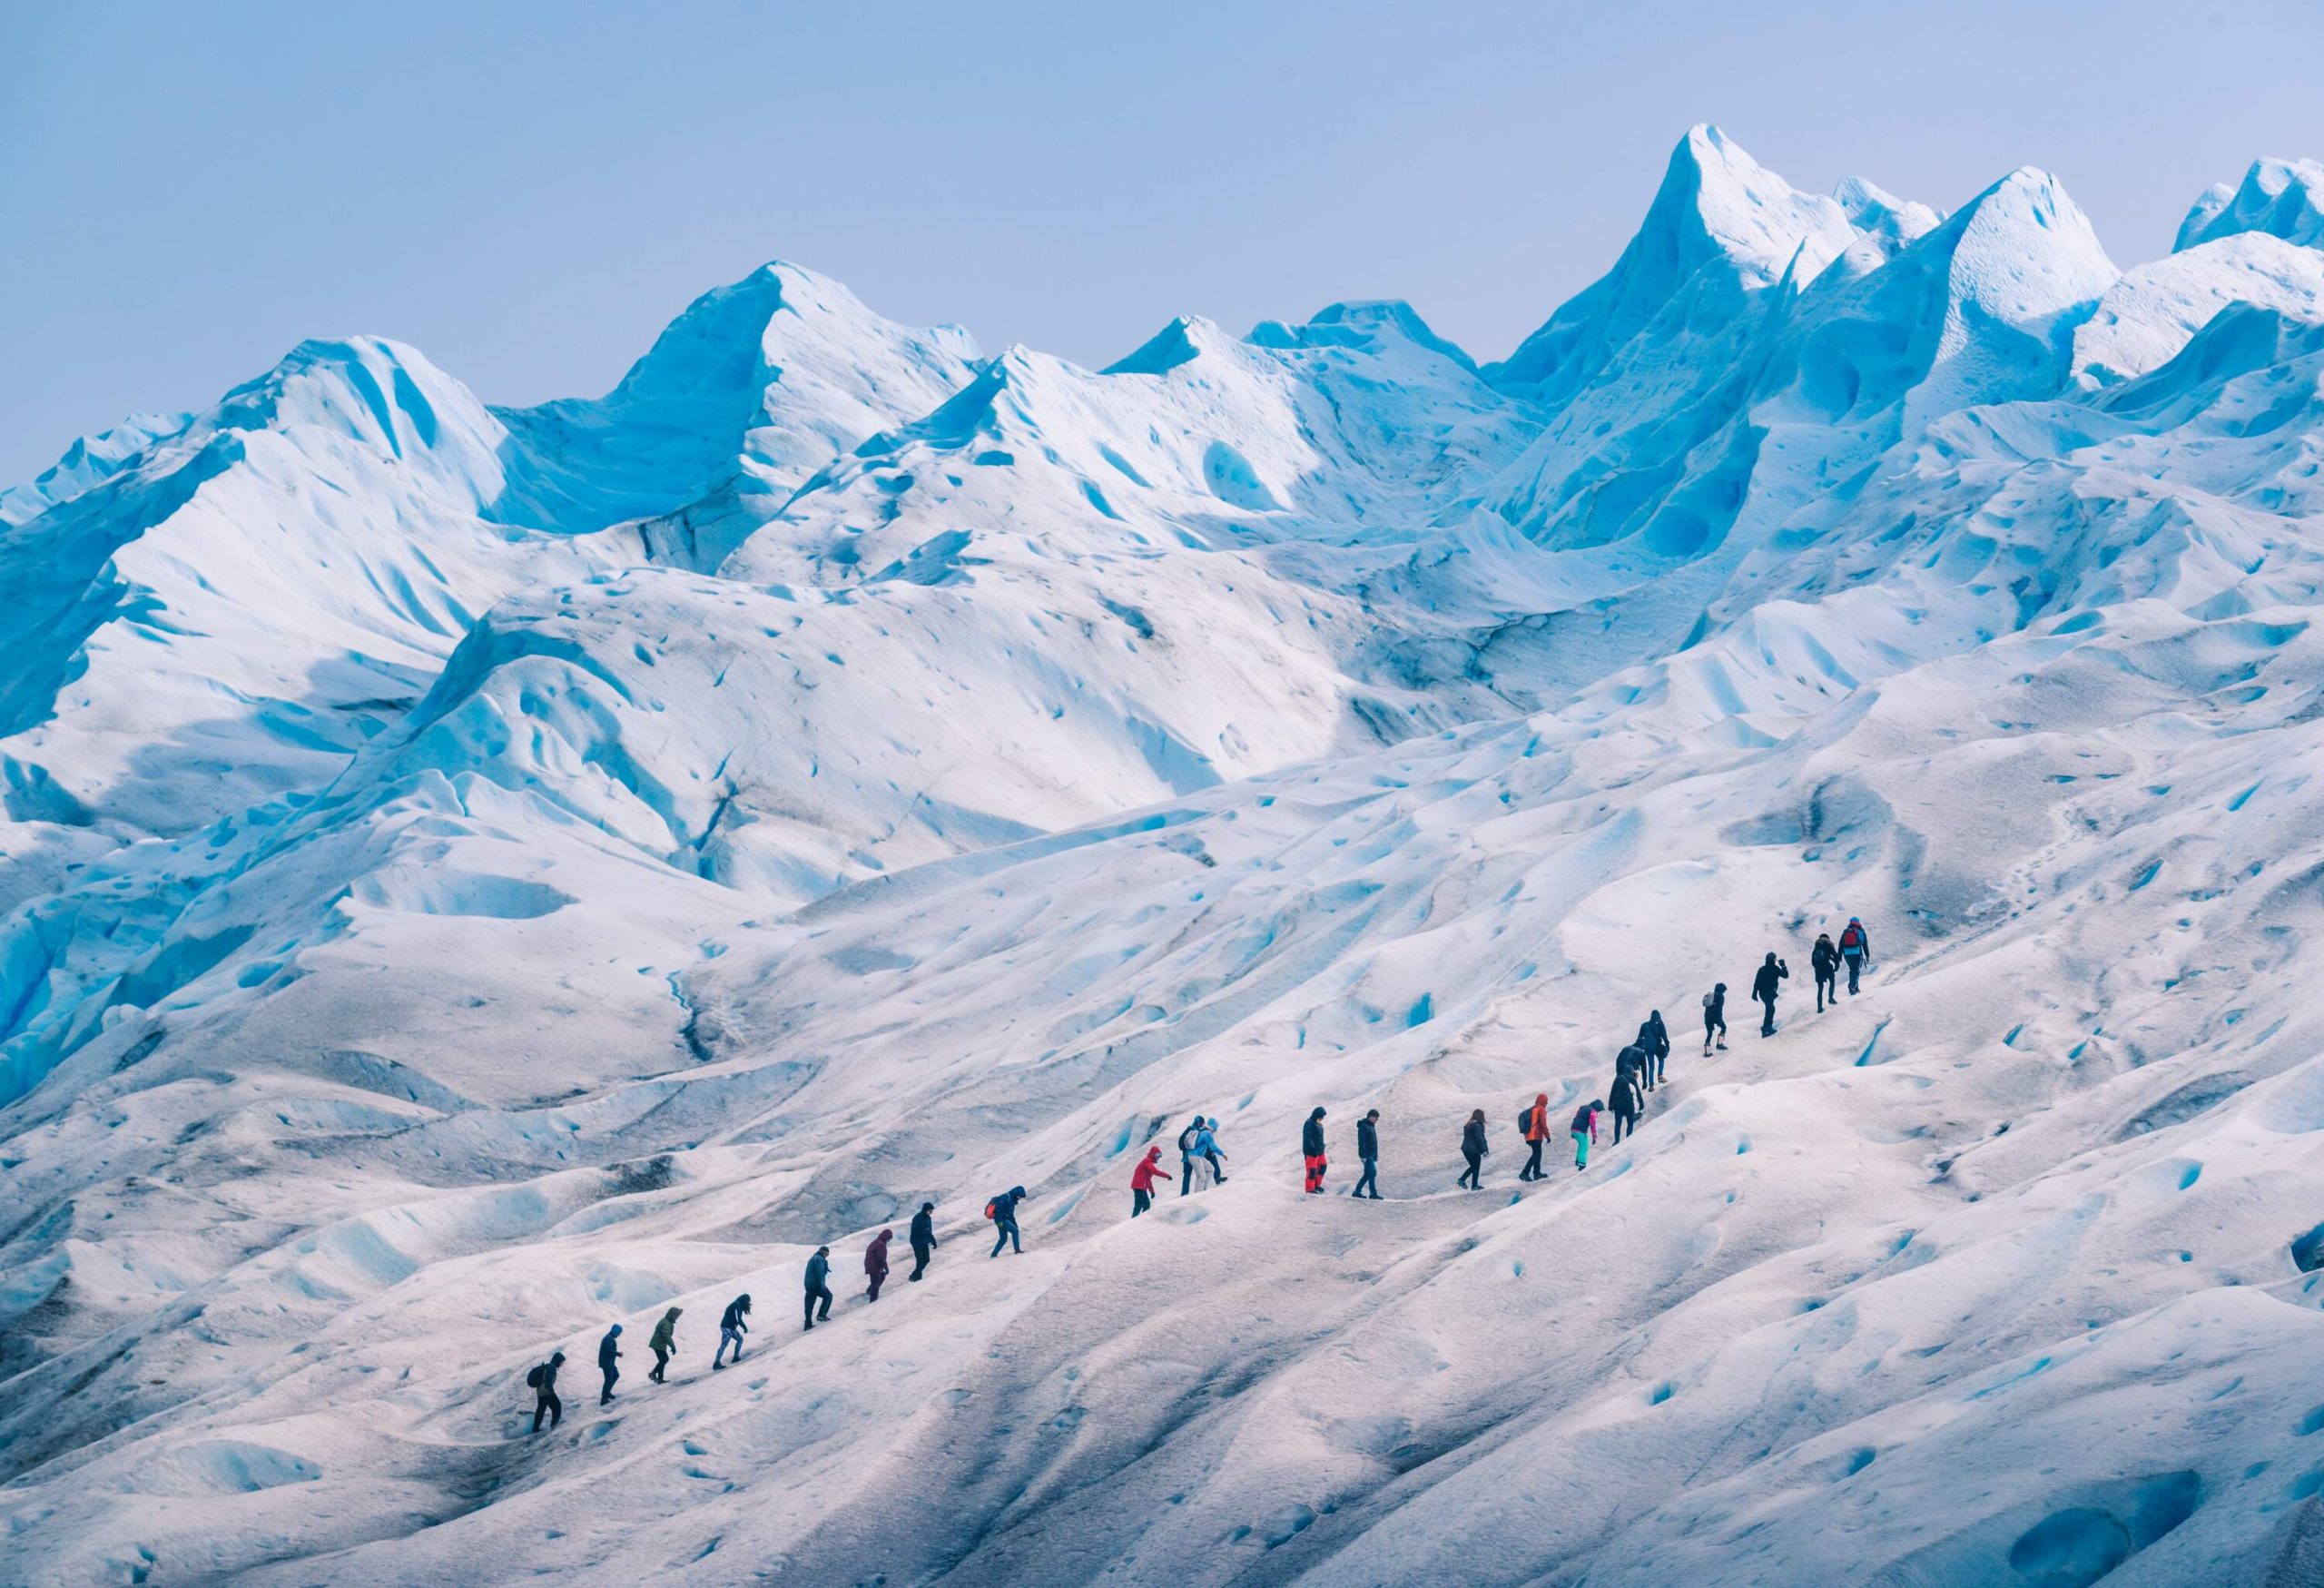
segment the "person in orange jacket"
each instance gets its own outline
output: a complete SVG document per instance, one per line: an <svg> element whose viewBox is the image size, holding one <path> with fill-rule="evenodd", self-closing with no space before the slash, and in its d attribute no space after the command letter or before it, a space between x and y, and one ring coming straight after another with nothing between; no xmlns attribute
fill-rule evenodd
<svg viewBox="0 0 2324 1588"><path fill-rule="evenodd" d="M1161 1149L1157 1145L1150 1146L1145 1158L1134 1169L1130 1183L1133 1193L1133 1218L1152 1207L1155 1179L1171 1179L1169 1172L1159 1168Z"/></svg>
<svg viewBox="0 0 2324 1588"><path fill-rule="evenodd" d="M1537 1093L1533 1104L1522 1113L1523 1137L1529 1147L1529 1159L1519 1177L1521 1180L1535 1180L1546 1178L1541 1162L1546 1141L1550 1139L1547 1093Z"/></svg>

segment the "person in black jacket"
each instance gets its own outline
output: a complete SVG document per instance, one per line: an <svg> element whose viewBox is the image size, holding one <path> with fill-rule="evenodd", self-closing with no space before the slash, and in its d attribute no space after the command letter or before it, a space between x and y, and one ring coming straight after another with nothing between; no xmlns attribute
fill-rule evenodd
<svg viewBox="0 0 2324 1588"><path fill-rule="evenodd" d="M1379 1110L1374 1109L1359 1120L1356 1127L1356 1149L1363 1172L1351 1193L1353 1197L1382 1199L1376 1186L1378 1148L1376 1128L1380 1116Z"/></svg>
<svg viewBox="0 0 2324 1588"><path fill-rule="evenodd" d="M556 1392L556 1376L566 1359L563 1351L557 1350L547 1361L536 1367L528 1376L528 1381L537 1391L537 1402L531 1431L537 1435L540 1430L543 1417L547 1414L552 1431L561 1421L562 1408L560 1400Z"/></svg>
<svg viewBox="0 0 2324 1588"><path fill-rule="evenodd" d="M1728 984L1719 981L1711 992L1705 994L1702 1001L1705 1027L1703 1055L1709 1057L1713 1050L1714 1037L1721 1051L1726 1048L1725 1038L1728 1029L1723 1013Z"/></svg>
<svg viewBox="0 0 2324 1588"><path fill-rule="evenodd" d="M617 1362L620 1354L618 1341L622 1332L622 1326L615 1323L602 1338L598 1352L598 1361L603 1376L599 1406L610 1405L614 1398L614 1386L619 1376Z"/></svg>
<svg viewBox="0 0 2324 1588"><path fill-rule="evenodd" d="M1628 1077L1618 1077L1613 1090L1609 1094L1610 1109L1614 1122L1612 1142L1619 1145L1626 1133L1634 1134L1644 1104L1636 1081Z"/></svg>
<svg viewBox="0 0 2324 1588"><path fill-rule="evenodd" d="M1837 1003L1837 977L1838 967L1838 954L1828 934L1819 934L1811 952L1811 968L1816 986L1817 1012L1823 1012L1829 1003Z"/></svg>
<svg viewBox="0 0 2324 1588"><path fill-rule="evenodd" d="M1775 1012L1780 981L1788 978L1787 965L1770 950L1754 977L1753 997L1762 1002L1764 1011L1761 1034L1763 1038L1776 1033Z"/></svg>
<svg viewBox="0 0 2324 1588"><path fill-rule="evenodd" d="M939 1243L932 1228L933 1202L923 1202L911 1221L909 1233L910 1242L914 1257L914 1267L908 1277L908 1281L917 1282L922 1277L933 1251Z"/></svg>
<svg viewBox="0 0 2324 1588"><path fill-rule="evenodd" d="M1305 1122L1302 1133L1302 1148L1305 1174L1305 1192L1313 1194L1321 1193L1327 1165L1323 1121L1327 1110L1317 1105Z"/></svg>
<svg viewBox="0 0 2324 1588"><path fill-rule="evenodd" d="M1481 1189L1481 1161L1490 1149L1486 1138L1485 1116L1482 1108L1473 1111L1462 1132L1461 1150L1468 1167L1455 1185Z"/></svg>
<svg viewBox="0 0 2324 1588"><path fill-rule="evenodd" d="M734 1359L738 1364L743 1352L744 1336L748 1331L747 1317L752 1309L752 1299L747 1292L732 1300L722 1315L720 1342L714 1357L714 1370L724 1368L726 1347L731 1344L734 1352Z"/></svg>
<svg viewBox="0 0 2324 1588"><path fill-rule="evenodd" d="M1659 1010L1654 1010L1639 1029L1636 1043L1647 1060L1642 1075L1644 1090L1650 1092L1665 1080L1665 1067L1670 1046L1667 1029Z"/></svg>
<svg viewBox="0 0 2324 1588"><path fill-rule="evenodd" d="M811 1331L818 1320L817 1303L821 1303L820 1320L828 1322L833 1297L827 1282L830 1267L828 1247L819 1247L807 1263L804 1277L804 1328Z"/></svg>
<svg viewBox="0 0 2324 1588"><path fill-rule="evenodd" d="M1634 1042L1624 1046L1617 1055L1616 1084L1629 1080L1644 1088L1643 1076L1650 1061L1648 1054Z"/></svg>

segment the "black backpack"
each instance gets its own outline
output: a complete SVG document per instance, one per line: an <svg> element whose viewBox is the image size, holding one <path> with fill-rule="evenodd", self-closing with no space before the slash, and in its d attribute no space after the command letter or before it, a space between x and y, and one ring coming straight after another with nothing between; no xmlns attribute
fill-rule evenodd
<svg viewBox="0 0 2324 1588"><path fill-rule="evenodd" d="M1531 1131L1534 1109L1529 1105L1518 1115L1517 1129L1521 1136L1528 1135Z"/></svg>
<svg viewBox="0 0 2324 1588"><path fill-rule="evenodd" d="M537 1365L528 1371L526 1379L526 1386L537 1390L541 1386L546 1373L546 1365Z"/></svg>

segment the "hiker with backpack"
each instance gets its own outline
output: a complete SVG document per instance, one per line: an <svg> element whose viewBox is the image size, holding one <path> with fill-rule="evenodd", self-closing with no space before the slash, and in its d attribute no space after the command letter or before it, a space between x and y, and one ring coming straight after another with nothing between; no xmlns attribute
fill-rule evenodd
<svg viewBox="0 0 2324 1588"><path fill-rule="evenodd" d="M1323 1121L1327 1114L1324 1108L1317 1105L1305 1122L1302 1131L1302 1149L1305 1175L1305 1191L1309 1194L1321 1193L1327 1167L1327 1161Z"/></svg>
<svg viewBox="0 0 2324 1588"><path fill-rule="evenodd" d="M1021 1242L1016 1214L1018 1204L1029 1195L1023 1187L1018 1186L990 1199L987 1204L986 1216L995 1225L997 1233L996 1243L989 1257L997 1258L1005 1246L1013 1246L1017 1254L1021 1255Z"/></svg>
<svg viewBox="0 0 2324 1588"><path fill-rule="evenodd" d="M883 1228L868 1246L864 1257L864 1269L868 1281L867 1302L876 1303L881 1289L889 1273L888 1253L892 1236L891 1228Z"/></svg>
<svg viewBox="0 0 2324 1588"><path fill-rule="evenodd" d="M1663 1080L1666 1062L1670 1048L1668 1031L1659 1010L1654 1010L1640 1027L1635 1044L1645 1057L1642 1078L1645 1091L1653 1091Z"/></svg>
<svg viewBox="0 0 2324 1588"><path fill-rule="evenodd" d="M1153 1201L1154 1181L1156 1178L1170 1179L1169 1172L1159 1168L1161 1149L1158 1145L1149 1147L1145 1157L1133 1170L1130 1184L1133 1194L1132 1218L1149 1209Z"/></svg>
<svg viewBox="0 0 2324 1588"><path fill-rule="evenodd" d="M1634 1042L1624 1046L1618 1054L1615 1082L1619 1085L1625 1081L1640 1085L1642 1093L1644 1084L1642 1077L1650 1061L1646 1052Z"/></svg>
<svg viewBox="0 0 2324 1588"><path fill-rule="evenodd" d="M1529 1146L1529 1157L1518 1178L1522 1181L1539 1180L1546 1178L1541 1166L1541 1158L1549 1134L1548 1100L1545 1092L1538 1093L1533 1102L1521 1112L1518 1122L1521 1137Z"/></svg>
<svg viewBox="0 0 2324 1588"><path fill-rule="evenodd" d="M1455 1185L1481 1190L1481 1161L1490 1149L1486 1136L1486 1122L1483 1110L1474 1110L1462 1132L1460 1149L1468 1167Z"/></svg>
<svg viewBox="0 0 2324 1588"><path fill-rule="evenodd" d="M561 1421L562 1408L561 1402L556 1392L556 1376L566 1358L561 1349L554 1352L547 1361L533 1367L527 1376L526 1384L536 1391L537 1398L531 1432L537 1435L540 1430L544 1414L548 1417L550 1429L554 1430Z"/></svg>
<svg viewBox="0 0 2324 1588"><path fill-rule="evenodd" d="M747 1317L752 1309L752 1297L744 1292L730 1302L722 1315L720 1342L714 1356L714 1371L723 1368L727 1346L732 1344L735 1362L739 1363L743 1348L743 1337L748 1332Z"/></svg>
<svg viewBox="0 0 2324 1588"><path fill-rule="evenodd" d="M1378 1146L1376 1125L1380 1118L1380 1110L1374 1109L1359 1120L1356 1127L1356 1149L1362 1171L1350 1196L1382 1199L1376 1185Z"/></svg>
<svg viewBox="0 0 2324 1588"><path fill-rule="evenodd" d="M657 1383L666 1383L665 1376L667 1363L675 1353L675 1327L684 1309L673 1305L662 1317L649 1338L649 1348L655 1356L655 1365L649 1372L649 1380Z"/></svg>
<svg viewBox="0 0 2324 1588"><path fill-rule="evenodd" d="M1753 997L1763 1004L1762 1038L1772 1036L1777 1031L1775 1013L1780 981L1788 978L1787 964L1770 950L1756 973L1753 987Z"/></svg>
<svg viewBox="0 0 2324 1588"><path fill-rule="evenodd" d="M1643 1109L1643 1098L1635 1080L1626 1076L1619 1076L1610 1095L1610 1110L1613 1119L1612 1144L1620 1144L1627 1131L1633 1135Z"/></svg>
<svg viewBox="0 0 2324 1588"><path fill-rule="evenodd" d="M1198 1114L1181 1130L1177 1139L1177 1149L1181 1155L1182 1165L1179 1180L1181 1198L1190 1194L1195 1178L1195 1164L1199 1153L1197 1143L1204 1126L1204 1117Z"/></svg>
<svg viewBox="0 0 2324 1588"><path fill-rule="evenodd" d="M1711 1054L1715 1037L1718 1050L1725 1050L1728 1028L1724 1016L1727 983L1718 982L1712 991L1705 994L1702 1001L1705 1027L1703 1053L1706 1058Z"/></svg>
<svg viewBox="0 0 2324 1588"><path fill-rule="evenodd" d="M1597 1118L1605 1106L1602 1100L1594 1100L1578 1109L1570 1129L1576 1144L1576 1169L1586 1169L1589 1146L1597 1139Z"/></svg>
<svg viewBox="0 0 2324 1588"><path fill-rule="evenodd" d="M603 1376L599 1405L610 1405L614 1398L614 1386L619 1376L617 1359L621 1354L617 1343L623 1331L621 1324L615 1323L602 1338L598 1351L598 1362Z"/></svg>
<svg viewBox="0 0 2324 1588"><path fill-rule="evenodd" d="M914 1267L907 1277L909 1282L917 1282L921 1279L933 1251L939 1243L932 1228L933 1203L924 1201L911 1221L909 1233L910 1243L914 1256Z"/></svg>
<svg viewBox="0 0 2324 1588"><path fill-rule="evenodd" d="M1837 1003L1837 977L1839 965L1839 956L1829 934L1818 934L1811 953L1811 969L1815 979L1817 1012L1823 1012L1829 1003Z"/></svg>
<svg viewBox="0 0 2324 1588"><path fill-rule="evenodd" d="M828 1322L833 1297L828 1283L830 1266L828 1247L819 1247L807 1262L804 1272L803 1300L804 1330L811 1331L818 1321L817 1304L821 1303L821 1321Z"/></svg>
<svg viewBox="0 0 2324 1588"><path fill-rule="evenodd" d="M1848 972L1848 991L1852 996L1857 994L1859 975L1870 963L1868 933L1858 918L1851 916L1839 939L1837 950Z"/></svg>

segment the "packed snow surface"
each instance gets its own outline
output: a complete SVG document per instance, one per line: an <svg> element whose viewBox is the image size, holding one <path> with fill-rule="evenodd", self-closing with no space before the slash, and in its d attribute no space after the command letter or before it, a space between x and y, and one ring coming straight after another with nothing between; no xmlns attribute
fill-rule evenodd
<svg viewBox="0 0 2324 1588"><path fill-rule="evenodd" d="M1480 365L1399 302L1345 303L1236 335L1181 318L1104 370L884 321L833 281L778 263L697 300L606 397L495 409L413 350L368 337L310 342L202 413L132 418L0 503L0 1582L1081 1583L2309 1583L2324 1581L2324 1015L2306 994L2324 937L2324 177L2273 160L2200 199L2170 257L2120 271L2055 178L2024 168L1945 212L1856 180L1803 194L1707 126L1683 138L1630 247L1505 360ZM1574 1168L1564 1128L1653 1009L1674 1048L1637 1133ZM1128 1221L1129 1169L1199 1112L1215 1119L1229 1177ZM926 1278L862 1300L862 1248L931 1201L940 1245ZM1863 991L1817 1011L1808 949L1856 916L1873 933ZM793 1323L806 1259L828 1244L838 1300L828 1327ZM1549 1097L1551 1175L1520 1186L1516 1115ZM1350 1200L1355 1120L1380 1110L1382 1200ZM526 1370L562 1348L563 1421L535 1435ZM1299 1122L1322 1104L1332 1196L1300 1195ZM1023 1185L1023 1252L989 1258L988 1197ZM1793 972L1764 1041L1748 982L1770 950ZM1455 1190L1461 1123L1484 1110L1483 1190ZM720 1313L749 1292L748 1350L712 1371ZM682 1307L667 1384L645 1381L650 1330ZM595 1351L619 1322L623 1378L600 1409ZM1725 983L1729 1045L1702 1051L1703 995Z"/></svg>

